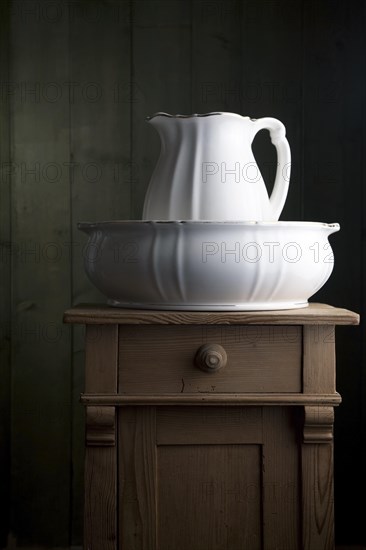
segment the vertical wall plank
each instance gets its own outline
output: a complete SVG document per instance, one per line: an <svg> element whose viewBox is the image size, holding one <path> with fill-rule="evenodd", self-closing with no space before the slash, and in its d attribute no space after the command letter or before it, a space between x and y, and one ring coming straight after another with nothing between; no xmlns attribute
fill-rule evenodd
<svg viewBox="0 0 366 550"><path fill-rule="evenodd" d="M241 112L241 88L240 84L241 58L241 23L242 3L235 0L213 2L197 1L192 3L192 110L196 113L202 113L218 111L228 111L244 114L251 114Z"/></svg>
<svg viewBox="0 0 366 550"><path fill-rule="evenodd" d="M273 1L261 0L255 2L242 2L241 32L242 36L242 55L241 66L237 68L241 75L241 87L242 113L257 118L267 116L276 117L284 123L291 150L292 164L289 192L284 209L280 217L281 220L302 220L302 189L303 183L301 175L302 161L302 58L303 54L302 33L302 0L277 0ZM276 167L275 149L270 143L268 132L262 130L254 140L253 150L268 189L272 190Z"/></svg>
<svg viewBox="0 0 366 550"><path fill-rule="evenodd" d="M4 88L0 102L0 305L0 405L0 484L2 488L2 497L0 501L0 543L1 547L5 545L9 523L10 483L10 449L11 375L10 352L11 324L11 302L10 298L11 278L10 262L11 242L10 200L11 194L10 187L9 164L10 160L9 139L10 125L9 98ZM0 2L0 82L3 84L10 81L9 75L10 65L9 24L10 20L9 13L9 1Z"/></svg>
<svg viewBox="0 0 366 550"><path fill-rule="evenodd" d="M72 302L104 302L105 298L99 293L86 277L83 265L83 258L86 236L77 229L77 221L97 221L130 218L131 194L130 129L131 93L130 60L130 25L131 11L129 2L76 0L71 4L70 21L70 81L75 83L74 93L70 100L71 150L72 171L70 175L72 188L71 227L73 253L72 258ZM72 512L72 542L80 545L82 538L83 487L83 464L84 444L83 435L84 411L78 400L83 384L84 361L83 352L83 328L75 326L73 330L73 417L72 439L73 459Z"/></svg>
<svg viewBox="0 0 366 550"><path fill-rule="evenodd" d="M202 112L219 111L230 111L253 117L272 116L278 118L285 124L292 151L292 172L290 190L281 219L301 219L301 205L302 189L301 185L302 105L302 67L298 60L302 58L302 22L301 1L293 2L286 0L279 2L258 1L254 2L222 1L213 2L194 2L192 30L192 81L194 110ZM253 143L253 149L264 180L270 192L275 177L276 157L267 132L260 132Z"/></svg>
<svg viewBox="0 0 366 550"><path fill-rule="evenodd" d="M70 193L68 176L63 169L69 158L69 109L67 96L64 92L63 83L68 81L68 25L67 10L60 4L57 12L45 1L31 1L14 4L11 31L12 65L11 80L15 86L12 101L11 153L14 170L12 181L12 240L16 252L12 257L13 282L12 401L12 531L19 544L67 545L69 528L70 444L70 349L69 331L62 324L63 311L70 303L70 261L62 242L70 240L69 227L69 213Z"/></svg>
<svg viewBox="0 0 366 550"><path fill-rule="evenodd" d="M146 124L145 117L159 111L164 111L172 114L181 113L189 113L191 109L191 94L190 89L191 67L190 3L182 0L166 0L155 2L147 0L134 0L133 5L133 16L132 39L133 48L132 67L132 100L131 104L132 122L132 176L133 186L131 215L133 219L140 219L146 190L157 161L160 148L160 140L155 130Z"/></svg>

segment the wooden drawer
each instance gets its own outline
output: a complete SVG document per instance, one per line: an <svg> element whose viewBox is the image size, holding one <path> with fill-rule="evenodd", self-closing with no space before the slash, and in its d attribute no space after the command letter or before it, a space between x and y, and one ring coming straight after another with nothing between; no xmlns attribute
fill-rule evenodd
<svg viewBox="0 0 366 550"><path fill-rule="evenodd" d="M142 394L155 395L171 393L193 394L197 393L302 392L301 371L302 327L296 326L200 325L159 325L133 326L119 326L118 390L120 394L135 395ZM227 365L216 372L205 372L198 368L194 361L197 350L206 343L222 345L227 354Z"/></svg>

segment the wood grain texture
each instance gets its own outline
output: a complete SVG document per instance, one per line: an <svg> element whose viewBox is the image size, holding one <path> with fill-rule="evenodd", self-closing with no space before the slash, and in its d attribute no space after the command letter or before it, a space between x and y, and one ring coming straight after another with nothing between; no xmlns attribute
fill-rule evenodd
<svg viewBox="0 0 366 550"><path fill-rule="evenodd" d="M313 326L304 327L303 332L303 389L304 393L311 392L328 393L335 392L335 378L336 374L335 365L335 341L334 326L313 325Z"/></svg>
<svg viewBox="0 0 366 550"><path fill-rule="evenodd" d="M87 447L85 455L85 487L86 495L84 513L84 529L83 548L86 550L116 550L117 546L116 489L116 455L115 448L111 447L104 448L98 447Z"/></svg>
<svg viewBox="0 0 366 550"><path fill-rule="evenodd" d="M262 449L263 493L263 550L294 550L301 547L300 540L300 490L299 467L299 448L296 431L296 426L294 410L284 407L263 408L263 445ZM314 546L313 550L322 548Z"/></svg>
<svg viewBox="0 0 366 550"><path fill-rule="evenodd" d="M289 409L272 408L263 410L210 408L203 411L193 408L185 410L175 407L158 410L155 418L155 408L124 408L119 411L120 485L120 521L121 535L120 548L165 550L193 548L199 550L205 547L229 550L243 548L290 549L300 548L299 449L295 435L293 416ZM261 509L263 509L263 529L261 525Z"/></svg>
<svg viewBox="0 0 366 550"><path fill-rule="evenodd" d="M153 395L144 394L140 395L131 395L87 394L81 394L81 401L85 404L117 406L130 405L142 405L146 404L153 405L194 405L225 404L234 406L237 405L287 405L291 406L302 405L316 406L317 405L328 405L332 406L339 405L341 401L341 397L338 393L326 394L293 394L289 393L285 394L264 393L242 394L229 393L223 394L218 393L204 394L194 394L188 395L179 393L177 394Z"/></svg>
<svg viewBox="0 0 366 550"><path fill-rule="evenodd" d="M86 339L85 360L86 364L85 383L85 391L91 391L116 393L117 389L118 334L118 329L117 325L110 326L108 325L99 325L97 326L87 327L86 334Z"/></svg>
<svg viewBox="0 0 366 550"><path fill-rule="evenodd" d="M157 410L158 534L159 550L191 548L197 550L204 548L229 550L234 549L261 548L261 470L262 412L261 408L247 409L218 408L212 407L203 410L195 407L183 410L179 406Z"/></svg>
<svg viewBox="0 0 366 550"><path fill-rule="evenodd" d="M143 407L141 408L132 408L120 409L118 418L119 430L118 442L119 448L118 452L119 460L118 466L119 476L118 480L119 488L118 502L119 510L119 550L158 550L156 534L157 510L157 483L156 474L157 468L156 459L156 426L155 407Z"/></svg>
<svg viewBox="0 0 366 550"><path fill-rule="evenodd" d="M253 392L301 392L301 348L302 333L300 327L248 327L220 326L218 331L208 331L206 326L160 326L120 327L119 338L119 394L126 394L198 393ZM203 343L222 344L227 354L227 364L223 369L213 373L202 372L195 364L195 356Z"/></svg>
<svg viewBox="0 0 366 550"><path fill-rule="evenodd" d="M326 550L334 550L334 508L333 485L333 443L323 443L321 444L302 444L302 513L303 523L302 528L303 550L311 550L319 548Z"/></svg>
<svg viewBox="0 0 366 550"><path fill-rule="evenodd" d="M111 408L110 417L119 405L118 466L109 469L107 476L118 476L118 519L120 548L168 550L172 547L201 549L203 541L209 541L210 548L230 550L234 547L293 550L301 547L301 539L308 550L328 549L333 527L332 507L328 499L333 474L328 455L318 448L315 462L314 441L322 441L322 446L329 450L329 426L333 421L333 406L341 401L334 387L334 326L305 327L304 347L300 328L292 326L289 341L295 343L298 370L301 366L300 351L304 351L303 369L308 391L261 393L173 393L157 388L146 394L120 393L134 377L138 380L138 388L154 384L154 378L146 384L147 364L157 381L164 380L165 372L180 363L184 350L191 348L191 363L197 348L195 339L200 328L187 326L141 326L137 328L106 324L87 326L87 357L91 373L86 378L94 388L104 384L106 376L110 387L103 393L89 391L82 396L82 402L89 406ZM282 341L280 327L275 326L269 343L270 357L279 356L289 372L294 367L289 352L278 346ZM256 504L238 501L242 482L248 491L249 481L258 477L259 481L251 484L252 496ZM259 354L264 342L260 339L256 346L243 346L241 353L248 361ZM235 341L230 333L224 337L228 357L226 375ZM298 408L305 405L304 443L301 447L303 426L298 421ZM219 491L210 485L207 493L207 478L219 481ZM94 504L102 524L108 523L103 511ZM133 365L125 379L122 384L123 370ZM91 522L85 527L89 537L93 526ZM162 370L164 353L170 359ZM204 494L205 502L198 500L199 494ZM230 332L233 327L223 327ZM165 405L156 409L155 404ZM300 465L303 477L300 481ZM235 507L231 499L234 494Z"/></svg>
<svg viewBox="0 0 366 550"><path fill-rule="evenodd" d="M64 315L64 322L69 323L92 324L98 324L102 322L106 324L198 324L234 324L305 325L309 324L340 325L359 325L359 315L349 310L334 307L324 304L314 304L302 309L255 312L202 312L142 310L134 310L118 308L114 308L96 304L80 304L66 311Z"/></svg>
<svg viewBox="0 0 366 550"><path fill-rule="evenodd" d="M233 409L223 401L223 405L218 407L208 407L203 409L199 407L161 407L157 409L157 428L156 439L158 445L198 445L202 443L209 444L259 444L263 441L262 424L262 409L258 407L247 408L241 407Z"/></svg>
<svg viewBox="0 0 366 550"><path fill-rule="evenodd" d="M114 424L114 409L107 411L102 409L102 416L98 416L102 423L102 431L99 423L98 437L96 441L95 418L93 413L93 422L86 425L86 442L93 441L94 446L87 446L85 457L85 500L84 523L84 547L89 550L116 550L117 546L117 446L105 446L106 438L111 444L111 419ZM86 391L96 391L102 387L107 391L113 394L117 389L117 343L118 333L117 326L101 326L87 327L85 359L86 363L85 384ZM99 406L96 412L100 412Z"/></svg>
<svg viewBox="0 0 366 550"><path fill-rule="evenodd" d="M158 524L159 550L187 550L201 550L206 547L212 550L244 550L248 548L255 550L261 550L261 535L260 522L261 518L260 487L261 472L260 465L260 445L221 445L209 444L203 439L201 444L183 446L165 445L158 447L158 477L159 481L158 502Z"/></svg>

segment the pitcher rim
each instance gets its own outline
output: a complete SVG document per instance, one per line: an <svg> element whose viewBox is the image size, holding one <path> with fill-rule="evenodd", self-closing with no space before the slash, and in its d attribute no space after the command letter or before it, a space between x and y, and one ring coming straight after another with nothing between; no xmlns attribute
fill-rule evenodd
<svg viewBox="0 0 366 550"><path fill-rule="evenodd" d="M154 118L160 116L171 118L187 119L188 118L199 118L212 116L219 115L230 115L234 117L238 117L242 119L249 119L254 121L257 119L247 116L241 115L237 113L227 112L214 112L204 113L182 114L172 114L164 112L156 112L146 117L146 120L149 121Z"/></svg>

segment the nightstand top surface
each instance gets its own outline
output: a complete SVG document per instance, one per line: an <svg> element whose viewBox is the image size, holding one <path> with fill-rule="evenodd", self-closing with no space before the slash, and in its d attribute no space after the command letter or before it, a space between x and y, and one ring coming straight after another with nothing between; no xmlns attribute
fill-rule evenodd
<svg viewBox="0 0 366 550"><path fill-rule="evenodd" d="M299 309L268 311L184 311L178 310L172 311L117 308L100 304L80 304L65 311L64 316L64 323L89 324L157 324L166 325L173 324L177 325L184 324L257 324L282 325L305 325L318 324L341 325L359 325L359 315L353 311L324 304L310 303L308 307Z"/></svg>

